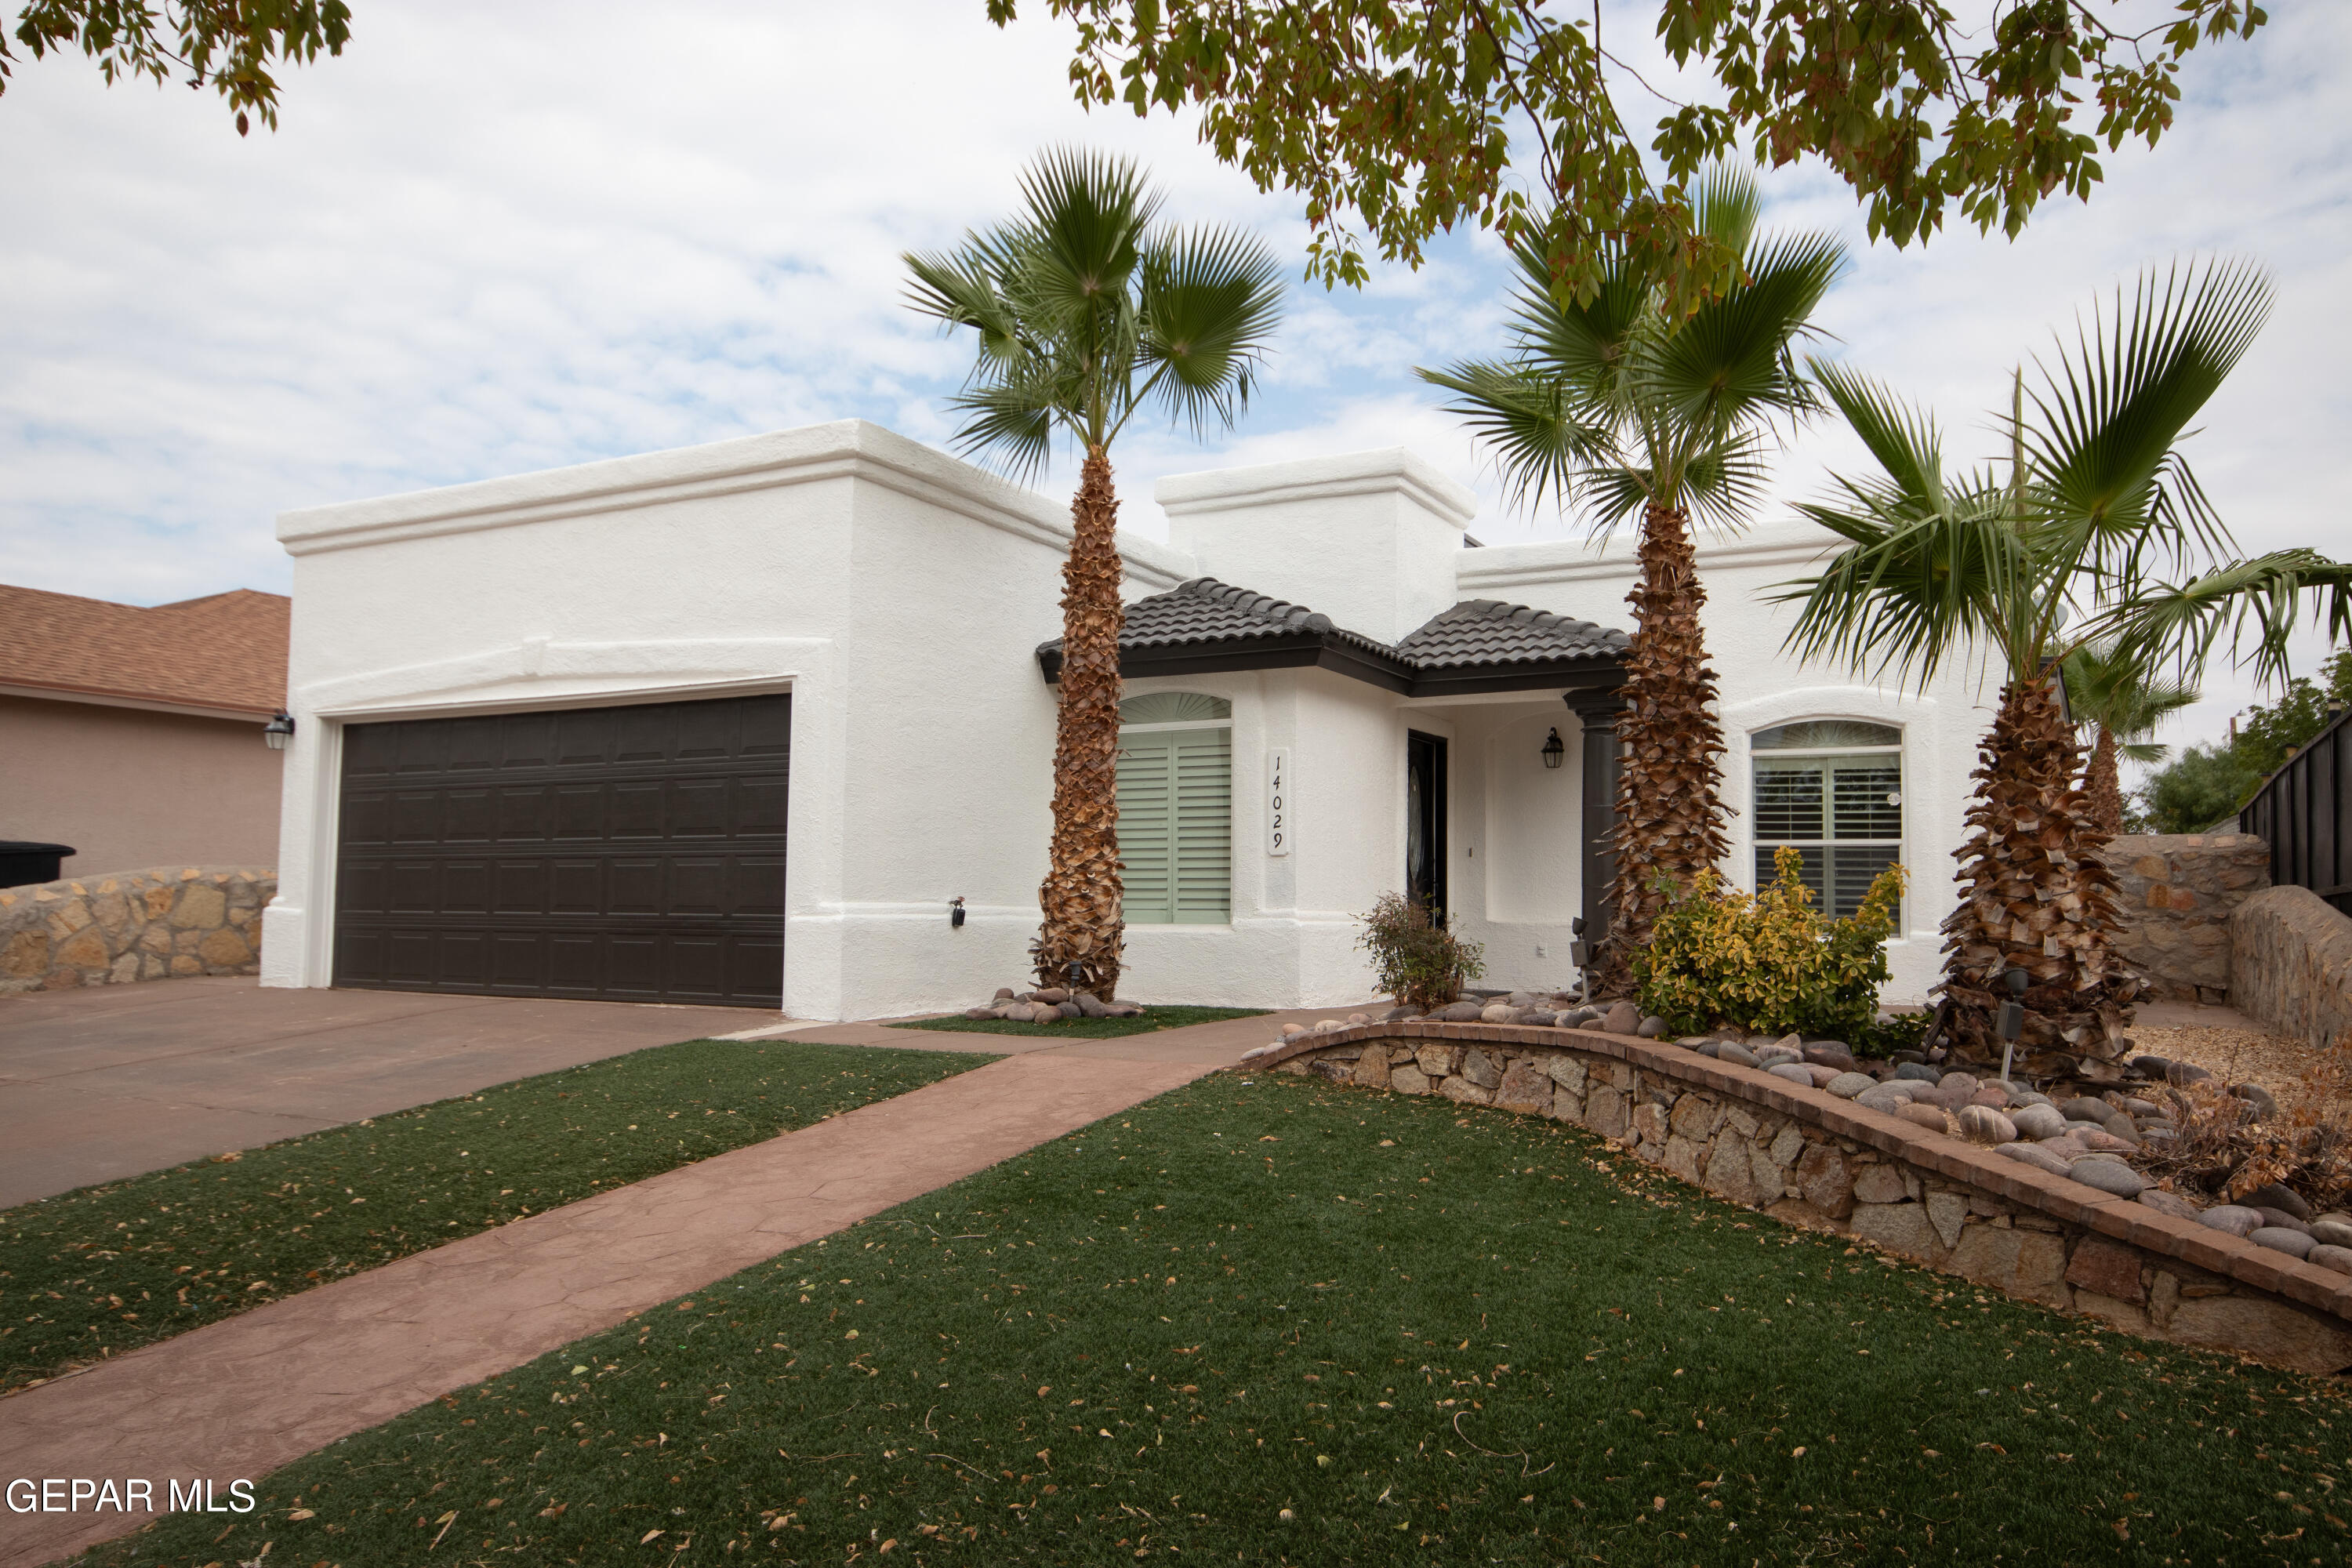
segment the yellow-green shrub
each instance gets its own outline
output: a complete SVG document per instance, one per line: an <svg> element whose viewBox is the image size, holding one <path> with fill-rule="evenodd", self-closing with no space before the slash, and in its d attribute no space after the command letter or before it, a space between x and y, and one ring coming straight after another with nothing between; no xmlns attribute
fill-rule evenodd
<svg viewBox="0 0 2352 1568"><path fill-rule="evenodd" d="M1672 897L1654 924L1651 942L1630 961L1643 1009L1664 1019L1669 1034L1690 1034L1726 1023L1749 1031L1859 1040L1874 1016L1878 984L1888 976L1884 943L1894 929L1907 873L1893 864L1878 876L1854 915L1832 921L1813 906L1811 890L1800 880L1801 858L1786 847L1776 854L1776 880L1752 896L1724 885L1718 874L1708 870Z"/></svg>

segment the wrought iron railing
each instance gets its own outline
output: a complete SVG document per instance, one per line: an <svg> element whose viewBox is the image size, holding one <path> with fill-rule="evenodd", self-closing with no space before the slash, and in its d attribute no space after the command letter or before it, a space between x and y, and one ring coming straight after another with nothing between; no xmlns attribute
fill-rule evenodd
<svg viewBox="0 0 2352 1568"><path fill-rule="evenodd" d="M2239 830L2262 837L2269 844L2271 882L2303 886L2347 914L2352 914L2352 711L2336 714L2331 723L2275 772L2238 815Z"/></svg>

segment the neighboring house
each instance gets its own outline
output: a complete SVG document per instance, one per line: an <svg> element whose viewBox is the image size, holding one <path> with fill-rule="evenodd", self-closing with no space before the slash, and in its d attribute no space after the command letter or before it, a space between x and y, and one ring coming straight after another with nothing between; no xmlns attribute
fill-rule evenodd
<svg viewBox="0 0 2352 1568"><path fill-rule="evenodd" d="M285 700L289 599L246 589L146 608L16 586L0 585L0 839L58 842L75 848L62 868L71 877L163 866L275 864L283 758L264 743L262 728Z"/></svg>
<svg viewBox="0 0 2352 1568"><path fill-rule="evenodd" d="M868 424L848 422L282 516L278 536L295 559L292 712L278 899L268 912L264 982L774 1005L803 1018L862 1017L965 1005L1024 977L1048 834L1066 500L1030 492ZM1381 892L1412 887L1486 948L1492 985L1567 984L1572 920L1599 918L1633 540L1467 546L1473 497L1406 452L1387 451L1163 479L1170 542L1123 539L1129 604L1120 836L1128 876L1126 993L1144 1000L1336 1007L1370 996L1356 921ZM1842 910L1890 858L1914 867L1888 998L1919 999L1933 978L1984 697L1959 673L1913 694L1803 666L1780 651L1787 616L1759 595L1820 557L1826 535L1787 522L1703 546L1708 634L1720 684L1736 880L1789 842Z"/></svg>

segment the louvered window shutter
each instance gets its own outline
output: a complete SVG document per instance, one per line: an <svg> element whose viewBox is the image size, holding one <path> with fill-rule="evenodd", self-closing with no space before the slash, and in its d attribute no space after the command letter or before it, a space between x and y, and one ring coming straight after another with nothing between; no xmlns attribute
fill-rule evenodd
<svg viewBox="0 0 2352 1568"><path fill-rule="evenodd" d="M1175 830L1174 835L1175 889L1174 919L1179 923L1224 924L1230 922L1232 768L1231 763L1231 731L1221 729L1174 734Z"/></svg>
<svg viewBox="0 0 2352 1568"><path fill-rule="evenodd" d="M1123 919L1129 923L1171 923L1174 921L1173 889L1175 809L1173 735L1159 733L1122 738L1118 769L1118 838L1124 889Z"/></svg>

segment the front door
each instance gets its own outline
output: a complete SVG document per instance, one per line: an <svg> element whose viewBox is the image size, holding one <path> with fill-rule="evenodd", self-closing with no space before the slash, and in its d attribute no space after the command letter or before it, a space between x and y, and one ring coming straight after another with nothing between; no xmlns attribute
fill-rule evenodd
<svg viewBox="0 0 2352 1568"><path fill-rule="evenodd" d="M1446 923L1446 741L1434 735L1408 731L1406 885L1409 896L1430 913L1433 922L1442 927Z"/></svg>

